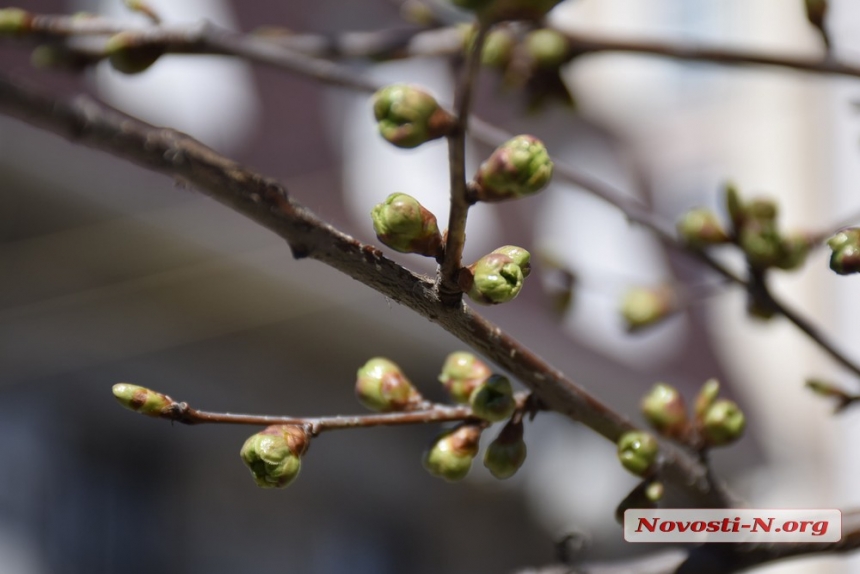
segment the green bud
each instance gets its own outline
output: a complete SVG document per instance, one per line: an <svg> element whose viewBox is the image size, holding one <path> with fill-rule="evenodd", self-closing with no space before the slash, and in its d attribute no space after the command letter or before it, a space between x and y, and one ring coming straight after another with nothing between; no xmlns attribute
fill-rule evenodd
<svg viewBox="0 0 860 574"><path fill-rule="evenodd" d="M848 228L839 232L828 240L828 245L832 250L830 261L830 268L839 275L846 275L860 272L860 228Z"/></svg>
<svg viewBox="0 0 860 574"><path fill-rule="evenodd" d="M476 176L476 200L491 202L520 198L540 192L550 181L553 170L553 163L543 143L535 137L527 135L521 135L513 138L496 149L492 154L480 167Z"/></svg>
<svg viewBox="0 0 860 574"><path fill-rule="evenodd" d="M495 440L490 444L485 452L483 461L484 465L495 478L503 480L513 476L525 461L527 453L526 445L523 439L523 424L521 420L516 422L512 420L505 425Z"/></svg>
<svg viewBox="0 0 860 574"><path fill-rule="evenodd" d="M806 234L800 233L793 233L783 239L780 259L777 263L777 267L784 270L793 270L798 268L803 265L812 247L812 243L810 239Z"/></svg>
<svg viewBox="0 0 860 574"><path fill-rule="evenodd" d="M715 446L725 445L734 442L742 436L745 426L745 416L736 403L724 399L715 401L705 413L702 422L702 431L705 438L710 445Z"/></svg>
<svg viewBox="0 0 860 574"><path fill-rule="evenodd" d="M435 216L411 196L401 193L396 193L388 196L384 202L377 205L373 208L371 214L374 230L377 236L382 243L401 253L414 253L434 257L438 254L442 241Z"/></svg>
<svg viewBox="0 0 860 574"><path fill-rule="evenodd" d="M23 33L28 31L32 16L26 11L21 8L6 8L0 9L0 35L10 35Z"/></svg>
<svg viewBox="0 0 860 574"><path fill-rule="evenodd" d="M564 35L554 30L548 29L538 29L527 34L524 39L524 47L527 54L537 67L547 69L557 68L568 59L569 51L568 42Z"/></svg>
<svg viewBox="0 0 860 574"><path fill-rule="evenodd" d="M714 212L705 208L699 208L688 211L680 218L677 224L678 233L681 239L688 245L699 248L709 245L727 243L730 239Z"/></svg>
<svg viewBox="0 0 860 574"><path fill-rule="evenodd" d="M523 276L527 278L531 271L530 260L530 253L523 248L511 245L507 245L496 249L491 253L499 253L510 257L513 262L520 266Z"/></svg>
<svg viewBox="0 0 860 574"><path fill-rule="evenodd" d="M105 45L104 52L113 68L124 74L136 74L145 71L157 61L165 52L164 46L143 43L134 32L120 32L109 39Z"/></svg>
<svg viewBox="0 0 860 574"><path fill-rule="evenodd" d="M617 444L618 448L618 457L621 463L627 470L636 475L641 476L645 476L655 463L659 452L659 445L655 438L647 433L636 431L632 431L622 435Z"/></svg>
<svg viewBox="0 0 860 574"><path fill-rule="evenodd" d="M377 357L371 359L357 371L357 379L355 388L356 396L360 403L371 410L381 412L388 412L409 410L422 402L423 398L395 363L382 357Z"/></svg>
<svg viewBox="0 0 860 574"><path fill-rule="evenodd" d="M657 383L643 399L641 405L642 411L647 421L659 432L668 436L680 436L687 426L687 415L683 397L674 387L664 383Z"/></svg>
<svg viewBox="0 0 860 574"><path fill-rule="evenodd" d="M724 188L724 194L727 211L734 231L737 232L743 225L746 215L744 205L741 199L738 191L735 185L731 183L727 183Z"/></svg>
<svg viewBox="0 0 860 574"><path fill-rule="evenodd" d="M483 257L467 268L461 270L459 277L459 285L475 303L490 305L504 303L514 299L522 289L524 280L524 275L521 267L508 256L501 253L492 253Z"/></svg>
<svg viewBox="0 0 860 574"><path fill-rule="evenodd" d="M461 351L449 354L443 366L438 379L445 387L452 399L458 403L468 403L470 397L476 388L482 384L492 373L489 366L470 353Z"/></svg>
<svg viewBox="0 0 860 574"><path fill-rule="evenodd" d="M714 378L711 378L704 383L696 399L694 407L694 412L697 420L701 421L702 418L706 412L715 402L720 390L720 384L718 380Z"/></svg>
<svg viewBox="0 0 860 574"><path fill-rule="evenodd" d="M661 482L655 481L648 484L646 488L645 493L647 499L652 502L658 502L663 499L664 493L664 486Z"/></svg>
<svg viewBox="0 0 860 574"><path fill-rule="evenodd" d="M306 431L301 427L293 425L273 425L247 439L240 451L240 456L251 472L257 485L263 488L282 488L287 486L298 476L301 466L301 459L309 445L309 437Z"/></svg>
<svg viewBox="0 0 860 574"><path fill-rule="evenodd" d="M750 265L756 268L763 269L777 265L783 258L783 240L772 223L766 223L761 225L754 221L748 221L739 234L739 243Z"/></svg>
<svg viewBox="0 0 860 574"><path fill-rule="evenodd" d="M778 213L778 206L772 199L759 197L752 200L745 208L748 217L763 222L772 223L776 220Z"/></svg>
<svg viewBox="0 0 860 574"><path fill-rule="evenodd" d="M515 36L508 30L503 28L489 32L486 37L483 48L481 59L482 64L487 67L500 69L505 67L510 61L516 41Z"/></svg>
<svg viewBox="0 0 860 574"><path fill-rule="evenodd" d="M670 288L662 287L655 288L633 287L626 292L621 301L620 310L628 332L633 332L658 323L669 316L675 309L674 295Z"/></svg>
<svg viewBox="0 0 860 574"><path fill-rule="evenodd" d="M471 467L472 461L478 452L481 430L480 426L472 424L463 424L439 436L431 447L425 454L423 463L425 468L433 475L449 481L458 481L466 477Z"/></svg>
<svg viewBox="0 0 860 574"><path fill-rule="evenodd" d="M448 133L453 125L453 117L439 106L435 98L428 93L414 86L403 84L393 84L385 87L376 92L373 98L374 112L380 134L389 142L400 148L414 148L426 142L443 137Z"/></svg>
<svg viewBox="0 0 860 574"><path fill-rule="evenodd" d="M509 379L501 375L494 374L489 377L478 387L474 390L469 400L474 416L492 422L498 422L509 418L516 408L516 402L513 395L513 390Z"/></svg>
<svg viewBox="0 0 860 574"><path fill-rule="evenodd" d="M117 383L112 388L113 394L120 404L126 408L145 415L155 417L160 417L175 403L172 399L166 395L143 387L127 383Z"/></svg>

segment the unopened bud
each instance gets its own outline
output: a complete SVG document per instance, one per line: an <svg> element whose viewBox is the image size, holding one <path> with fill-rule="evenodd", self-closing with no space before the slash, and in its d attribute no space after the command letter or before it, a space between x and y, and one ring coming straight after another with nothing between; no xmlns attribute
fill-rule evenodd
<svg viewBox="0 0 860 574"><path fill-rule="evenodd" d="M511 301L519 294L523 286L524 276L522 269L512 258L501 253L492 253L483 257L467 268L461 269L458 281L460 287L474 302L487 305L499 304Z"/></svg>
<svg viewBox="0 0 860 574"><path fill-rule="evenodd" d="M846 275L860 272L860 228L849 228L840 231L828 240L828 245L832 250L830 261L830 268L839 275Z"/></svg>
<svg viewBox="0 0 860 574"><path fill-rule="evenodd" d="M687 426L687 415L683 397L674 387L664 383L657 383L643 399L641 405L642 411L647 421L659 432L668 436L679 436Z"/></svg>
<svg viewBox="0 0 860 574"><path fill-rule="evenodd" d="M10 35L19 34L28 31L32 17L30 13L22 9L9 7L11 8L6 8L0 9L0 35Z"/></svg>
<svg viewBox="0 0 860 574"><path fill-rule="evenodd" d="M509 418L516 408L516 403L509 378L495 374L485 380L483 384L476 388L470 397L470 404L472 408L472 414L476 417L492 422L498 422Z"/></svg>
<svg viewBox="0 0 860 574"><path fill-rule="evenodd" d="M526 445L523 439L523 424L521 420L516 422L512 420L506 424L494 441L490 444L485 452L483 463L493 476L502 480L513 476L525 461L527 453Z"/></svg>
<svg viewBox="0 0 860 574"><path fill-rule="evenodd" d="M117 383L112 388L113 394L119 403L126 408L144 415L155 417L161 417L175 402L168 396L141 386L125 383Z"/></svg>
<svg viewBox="0 0 860 574"><path fill-rule="evenodd" d="M682 216L677 223L677 227L680 238L688 245L699 248L709 245L725 243L729 241L729 237L719 221L715 213L709 209L703 208L698 208L689 211Z"/></svg>
<svg viewBox="0 0 860 574"><path fill-rule="evenodd" d="M776 264L780 269L787 270L793 270L798 268L803 265L812 247L812 241L808 235L801 233L793 233L783 239L780 259Z"/></svg>
<svg viewBox="0 0 860 574"><path fill-rule="evenodd" d="M423 462L425 468L433 475L453 482L465 478L471 467L472 461L478 453L481 427L473 424L463 424L450 431L445 432L440 436L426 453Z"/></svg>
<svg viewBox="0 0 860 574"><path fill-rule="evenodd" d="M750 201L745 207L746 213L748 217L762 222L767 222L771 223L775 221L778 214L778 207L775 201L769 198L763 197L757 197Z"/></svg>
<svg viewBox="0 0 860 574"><path fill-rule="evenodd" d="M618 457L621 463L627 470L636 475L641 476L645 476L649 472L656 461L659 451L659 445L656 439L648 433L637 431L632 431L622 435L618 442Z"/></svg>
<svg viewBox="0 0 860 574"><path fill-rule="evenodd" d="M516 41L514 36L508 29L502 28L491 31L487 35L484 44L481 59L482 64L488 67L500 69L505 67L511 59L512 54Z"/></svg>
<svg viewBox="0 0 860 574"><path fill-rule="evenodd" d="M468 403L470 397L476 388L482 384L492 373L489 367L471 353L461 351L449 354L443 366L438 379L445 387L452 399L458 403Z"/></svg>
<svg viewBox="0 0 860 574"><path fill-rule="evenodd" d="M523 248L511 245L507 245L496 249L491 253L499 253L510 257L513 262L520 266L523 276L528 277L531 271L530 258L530 253Z"/></svg>
<svg viewBox="0 0 860 574"><path fill-rule="evenodd" d="M736 186L731 183L726 183L724 189L724 196L726 205L726 209L734 231L736 233L740 230L746 217L744 206Z"/></svg>
<svg viewBox="0 0 860 574"><path fill-rule="evenodd" d="M439 106L435 98L428 93L414 86L403 84L395 84L380 89L373 97L374 112L380 134L393 145L403 148L414 148L426 142L443 137L450 131L454 121L451 115Z"/></svg>
<svg viewBox="0 0 860 574"><path fill-rule="evenodd" d="M371 213L374 230L380 241L398 252L419 254L434 257L438 254L442 241L435 216L411 196L401 193L396 193L388 196L384 202L375 206Z"/></svg>
<svg viewBox="0 0 860 574"><path fill-rule="evenodd" d="M726 445L735 441L742 436L745 426L745 417L738 405L731 401L723 399L717 401L706 411L702 420L702 432L709 445L716 446Z"/></svg>
<svg viewBox="0 0 860 574"><path fill-rule="evenodd" d="M422 397L397 365L388 359L378 357L371 359L357 371L357 378L355 390L356 396L360 403L369 409L380 412L390 412L408 410L415 407L423 401Z"/></svg>
<svg viewBox="0 0 860 574"><path fill-rule="evenodd" d="M112 67L123 74L136 74L145 71L157 61L165 52L164 46L145 43L133 32L121 32L111 37L105 45L104 51Z"/></svg>
<svg viewBox="0 0 860 574"><path fill-rule="evenodd" d="M717 379L711 378L704 383L696 399L694 407L695 418L700 421L708 409L713 405L716 400L720 390L720 384Z"/></svg>
<svg viewBox="0 0 860 574"><path fill-rule="evenodd" d="M301 427L293 425L273 425L247 439L240 451L240 456L249 469L257 485L263 488L282 488L287 486L298 476L301 466L301 459L309 445L309 437L306 431Z"/></svg>
<svg viewBox="0 0 860 574"><path fill-rule="evenodd" d="M772 223L761 224L754 220L749 220L741 231L739 237L739 243L750 265L756 268L763 269L777 265L781 261L783 254L783 240Z"/></svg>
<svg viewBox="0 0 860 574"><path fill-rule="evenodd" d="M513 138L496 149L480 167L476 176L475 196L478 201L493 202L519 198L534 194L542 190L550 181L553 170L553 163L543 143L535 137L527 135L521 135Z"/></svg>
<svg viewBox="0 0 860 574"><path fill-rule="evenodd" d="M637 287L632 288L626 292L622 299L620 307L621 315L629 332L634 332L662 321L675 311L676 304L674 294L670 288L664 286L655 288Z"/></svg>
<svg viewBox="0 0 860 574"><path fill-rule="evenodd" d="M560 33L554 30L548 29L538 29L527 34L524 39L524 48L531 60L537 67L547 69L557 68L568 59L569 49L567 39Z"/></svg>

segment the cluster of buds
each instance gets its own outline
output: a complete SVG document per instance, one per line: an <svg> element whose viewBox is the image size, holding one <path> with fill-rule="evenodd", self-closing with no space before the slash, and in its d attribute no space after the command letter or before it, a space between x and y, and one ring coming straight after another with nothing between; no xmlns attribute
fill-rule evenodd
<svg viewBox="0 0 860 574"><path fill-rule="evenodd" d="M630 289L623 295L620 306L621 316L628 332L635 332L647 327L655 325L668 317L677 310L677 298L673 290L667 286L652 287L634 287Z"/></svg>
<svg viewBox="0 0 860 574"><path fill-rule="evenodd" d="M516 246L505 246L497 249L477 261L468 267L461 269L458 279L459 286L476 303L490 305L505 303L512 300L521 292L525 278L530 274L530 253L524 249Z"/></svg>
<svg viewBox="0 0 860 574"><path fill-rule="evenodd" d="M431 474L452 482L464 479L471 468L472 462L478 453L480 436L482 431L482 426L478 424L464 423L449 431L445 432L436 439L424 456L424 466Z"/></svg>
<svg viewBox="0 0 860 574"><path fill-rule="evenodd" d="M726 206L732 225L733 238L742 249L750 266L760 270L774 267L785 270L796 269L804 263L812 245L811 239L802 233L784 235L779 231L777 223L778 208L774 201L764 198L757 198L747 202L742 201L736 188L730 184L725 187Z"/></svg>
<svg viewBox="0 0 860 574"><path fill-rule="evenodd" d="M387 246L401 253L412 253L435 257L439 254L442 243L442 238L437 225L436 217L413 197L402 193L396 193L388 196L384 202L377 205L372 209L371 215L374 231L381 242Z"/></svg>
<svg viewBox="0 0 860 574"><path fill-rule="evenodd" d="M675 438L682 438L686 433L689 425L686 408L682 395L673 387L665 383L657 383L648 394L644 396L640 407L645 418L652 427L663 436Z"/></svg>
<svg viewBox="0 0 860 574"><path fill-rule="evenodd" d="M121 32L109 38L104 47L104 53L113 68L124 74L136 74L145 71L157 61L165 52L164 46L144 42L139 35L133 32Z"/></svg>
<svg viewBox="0 0 860 574"><path fill-rule="evenodd" d="M538 20L544 17L555 5L559 4L562 0L450 0L453 5L475 12L482 21L491 23L507 20Z"/></svg>
<svg viewBox="0 0 860 574"><path fill-rule="evenodd" d="M444 386L450 397L457 403L463 404L468 403L472 393L492 375L490 368L482 361L469 352L459 351L448 355L438 379Z"/></svg>
<svg viewBox="0 0 860 574"><path fill-rule="evenodd" d="M130 410L149 416L156 417L160 417L166 414L175 403L169 396L144 387L127 383L117 383L112 388L113 395L122 406Z"/></svg>
<svg viewBox="0 0 860 574"><path fill-rule="evenodd" d="M282 488L288 486L298 476L301 466L301 458L309 447L310 438L306 430L300 426L290 425L273 425L260 432L249 437L241 448L240 455L243 461L248 467L257 485L263 488Z"/></svg>
<svg viewBox="0 0 860 574"><path fill-rule="evenodd" d="M527 455L526 445L523 439L524 431L522 419L513 419L505 425L500 433L486 449L483 461L484 465L495 478L502 480L509 478L514 475L523 464Z"/></svg>
<svg viewBox="0 0 860 574"><path fill-rule="evenodd" d="M828 240L828 245L832 251L830 259L830 268L839 275L846 275L860 272L860 228L848 228L840 231Z"/></svg>
<svg viewBox="0 0 860 574"><path fill-rule="evenodd" d="M650 434L639 431L630 431L621 436L617 443L617 455L623 467L637 476L646 476L652 471L659 453L659 445L656 439Z"/></svg>
<svg viewBox="0 0 860 574"><path fill-rule="evenodd" d="M737 404L727 399L718 399L720 387L719 382L715 379L710 379L703 386L696 400L694 409L696 426L706 446L724 446L732 443L741 438L745 429L746 423L744 414Z"/></svg>
<svg viewBox="0 0 860 574"><path fill-rule="evenodd" d="M371 359L357 371L357 378L355 388L356 397L361 404L371 410L379 412L393 412L413 409L421 405L424 400L421 395L395 363L382 357L377 357Z"/></svg>
<svg viewBox="0 0 860 574"><path fill-rule="evenodd" d="M454 124L454 118L440 106L433 96L417 87L403 84L394 84L381 89L373 96L373 108L379 131L383 138L399 148L415 148L426 142L443 137L449 133Z"/></svg>
<svg viewBox="0 0 860 574"><path fill-rule="evenodd" d="M481 164L472 187L475 201L494 202L525 197L541 191L550 181L553 171L553 163L543 143L538 139L529 135L519 135L509 140L497 148L486 161Z"/></svg>

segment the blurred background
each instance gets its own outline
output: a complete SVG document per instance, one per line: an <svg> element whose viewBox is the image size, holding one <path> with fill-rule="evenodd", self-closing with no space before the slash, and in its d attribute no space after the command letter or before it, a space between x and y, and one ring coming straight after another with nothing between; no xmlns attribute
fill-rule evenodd
<svg viewBox="0 0 860 574"><path fill-rule="evenodd" d="M582 560L605 560L655 550L626 544L612 513L636 481L617 464L613 445L558 415L542 414L525 429L530 457L515 478L498 483L477 463L463 483L445 484L421 469L420 456L438 428L377 429L327 434L313 442L298 480L283 492L257 489L237 453L252 428L174 425L134 415L116 405L109 388L120 380L152 387L201 409L303 416L361 413L353 397L354 371L372 356L385 355L398 363L427 397L444 400L436 376L446 354L463 347L439 328L315 261L292 261L285 242L178 182L0 116L0 574L189 572L416 573L504 573L555 561L554 543L573 532L587 538ZM745 297L685 256L666 249L608 205L558 180L536 198L471 210L466 258L469 262L501 244L520 244L572 271L577 279L571 307L558 312L553 271L544 264L515 303L481 311L600 398L639 422L638 398L660 379L692 396L707 377L717 376L748 414L748 435L736 446L714 453L715 467L745 504L755 507L851 507L860 505L857 412L831 417L831 406L802 389L808 375L857 384L785 320L756 321L745 314ZM767 194L779 200L784 227L819 230L858 212L860 87L852 80L766 68L728 68L630 55L604 54L580 57L562 70L576 107L553 103L529 113L519 92L502 89L494 72L482 71L474 113L514 131L532 133L546 141L552 155L637 195L671 220L696 205L717 206L721 183L732 179L746 195ZM386 146L374 131L368 98L227 58L170 56L137 77L121 76L105 64L83 75L37 72L29 65L29 51L8 41L0 46L2 72L57 93L89 92L146 121L181 129L256 170L284 181L295 197L331 223L365 241L373 242L369 208L395 190L413 194L445 222L448 210L445 142L405 151ZM801 0L566 0L550 16L559 26L622 38L652 38L811 56L823 54L823 43L806 21ZM324 34L404 26L394 0L257 2L150 0L167 23L210 20L241 31L271 25ZM860 359L857 278L840 278L828 270L825 250L818 250L799 273L776 273L774 289L825 327L848 353ZM649 331L628 336L616 308L628 286L669 283L702 295L687 310ZM452 101L452 70L438 58L353 65L381 79L423 82L444 101ZM860 5L850 0L832 0L828 23L837 58L860 62ZM131 18L120 1L27 0L22 7L34 12L63 13L85 10ZM771 566L769 572L860 572L858 558L825 558ZM470 142L471 170L490 150ZM399 256L411 268L432 274L428 262Z"/></svg>

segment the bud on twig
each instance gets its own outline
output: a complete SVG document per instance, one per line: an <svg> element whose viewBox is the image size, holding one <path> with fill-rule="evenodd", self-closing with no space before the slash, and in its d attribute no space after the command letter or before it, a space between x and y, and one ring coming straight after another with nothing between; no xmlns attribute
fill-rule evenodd
<svg viewBox="0 0 860 574"><path fill-rule="evenodd" d="M746 216L745 215L742 201L737 188L734 184L729 182L724 185L724 194L727 212L732 225L732 230L735 235L742 227Z"/></svg>
<svg viewBox="0 0 860 574"><path fill-rule="evenodd" d="M494 477L503 480L513 476L525 461L527 453L526 445L523 439L524 430L522 420L511 420L503 428L494 441L490 444L485 452L483 461L484 465Z"/></svg>
<svg viewBox="0 0 860 574"><path fill-rule="evenodd" d="M495 374L485 380L483 384L476 388L470 397L470 403L474 416L492 422L498 422L509 418L516 408L516 402L513 395L513 391L509 378Z"/></svg>
<svg viewBox="0 0 860 574"><path fill-rule="evenodd" d="M655 325L673 313L676 305L674 293L671 289L665 286L655 288L637 287L629 289L625 294L621 302L621 314L628 332L634 332L649 326Z"/></svg>
<svg viewBox="0 0 860 574"><path fill-rule="evenodd" d="M680 218L677 224L679 236L687 245L698 248L728 242L730 239L714 212L706 208L699 208L688 211Z"/></svg>
<svg viewBox="0 0 860 574"><path fill-rule="evenodd" d="M675 388L665 383L657 383L643 399L641 405L642 411L647 421L659 432L667 436L678 437L684 434L688 423L686 410L683 398Z"/></svg>
<svg viewBox="0 0 860 574"><path fill-rule="evenodd" d="M701 421L705 413L715 402L720 390L720 384L717 379L711 378L704 383L696 399L694 407L694 413L697 421Z"/></svg>
<svg viewBox="0 0 860 574"><path fill-rule="evenodd" d="M530 253L523 248L511 245L507 245L496 249L491 253L499 253L510 257L513 262L520 266L524 278L529 276L531 271L530 260Z"/></svg>
<svg viewBox="0 0 860 574"><path fill-rule="evenodd" d="M301 466L301 459L309 445L309 437L306 431L301 427L293 425L273 425L247 439L240 452L240 456L251 472L257 485L263 488L282 488L287 486L298 476Z"/></svg>
<svg viewBox="0 0 860 574"><path fill-rule="evenodd" d="M493 252L483 257L467 268L461 269L458 279L459 286L471 299L477 303L488 305L499 304L513 300L519 293L523 286L525 275L522 267L510 256L499 252ZM528 257L515 253L518 259L528 261Z"/></svg>
<svg viewBox="0 0 860 574"><path fill-rule="evenodd" d="M122 406L138 413L154 417L161 417L175 402L168 396L141 386L125 383L118 383L113 386L112 390L115 397Z"/></svg>
<svg viewBox="0 0 860 574"><path fill-rule="evenodd" d="M715 402L705 411L702 421L702 433L708 444L712 446L721 446L729 444L737 440L742 436L745 426L745 416L735 402L723 399Z"/></svg>
<svg viewBox="0 0 860 574"><path fill-rule="evenodd" d="M647 475L652 468L656 460L659 453L659 447L658 443L654 437L647 433L636 431L632 431L622 435L618 442L618 457L621 463L627 470L636 475L643 476Z"/></svg>
<svg viewBox="0 0 860 574"><path fill-rule="evenodd" d="M782 251L780 259L776 264L780 269L787 270L793 270L798 268L803 265L813 245L811 238L807 234L801 233L793 233L783 238L782 245Z"/></svg>
<svg viewBox="0 0 860 574"><path fill-rule="evenodd" d="M543 143L535 137L527 135L521 135L513 138L496 149L492 154L480 167L475 179L475 199L486 202L493 202L519 198L534 194L542 190L550 181L553 170L553 163Z"/></svg>
<svg viewBox="0 0 860 574"><path fill-rule="evenodd" d="M860 228L849 228L840 231L828 240L828 245L832 251L830 262L830 268L839 275L846 275L860 272Z"/></svg>
<svg viewBox="0 0 860 574"><path fill-rule="evenodd" d="M450 131L454 123L454 118L439 106L435 98L426 92L414 86L402 84L395 84L380 89L373 97L374 112L380 134L393 145L403 148L414 148L426 142L443 137Z"/></svg>
<svg viewBox="0 0 860 574"><path fill-rule="evenodd" d="M561 33L550 29L538 29L527 34L524 39L524 48L532 63L539 68L548 69L556 69L567 60L569 55L568 41Z"/></svg>
<svg viewBox="0 0 860 574"><path fill-rule="evenodd" d="M491 31L487 35L484 44L481 59L482 65L492 68L501 69L508 65L511 58L516 41L514 36L507 28L502 28Z"/></svg>
<svg viewBox="0 0 860 574"><path fill-rule="evenodd" d="M381 357L371 359L357 371L357 378L355 390L357 398L361 404L373 411L384 412L404 411L417 406L423 401L422 397L396 364L389 360Z"/></svg>
<svg viewBox="0 0 860 574"><path fill-rule="evenodd" d="M135 74L143 72L155 63L165 52L164 46L142 43L134 32L120 32L109 39L105 45L104 52L113 68L120 72L127 74Z"/></svg>
<svg viewBox="0 0 860 574"><path fill-rule="evenodd" d="M24 10L19 8L11 8L6 8L0 9L0 35L10 35L19 34L28 31L30 24L31 14Z"/></svg>
<svg viewBox="0 0 860 574"><path fill-rule="evenodd" d="M382 243L399 252L406 253L414 253L434 257L438 254L442 243L442 238L438 228L435 216L411 196L401 193L396 193L388 196L384 202L377 205L373 208L371 214L374 230L377 236Z"/></svg>
<svg viewBox="0 0 860 574"><path fill-rule="evenodd" d="M425 455L423 463L425 468L433 475L449 481L458 481L466 477L471 467L472 461L478 452L481 429L479 425L466 423L440 435Z"/></svg>
<svg viewBox="0 0 860 574"><path fill-rule="evenodd" d="M468 403L470 397L476 388L482 384L492 373L489 367L471 353L461 351L449 354L443 366L438 379L445 387L452 399L458 403Z"/></svg>

